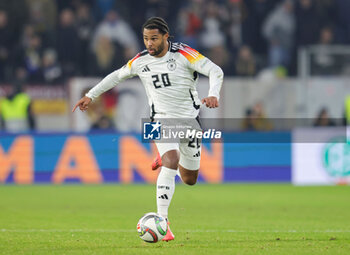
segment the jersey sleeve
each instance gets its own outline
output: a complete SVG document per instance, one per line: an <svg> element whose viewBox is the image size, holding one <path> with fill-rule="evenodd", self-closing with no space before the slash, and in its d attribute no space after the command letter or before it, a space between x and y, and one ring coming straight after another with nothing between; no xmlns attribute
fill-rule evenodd
<svg viewBox="0 0 350 255"><path fill-rule="evenodd" d="M189 64L189 68L206 76L209 77L209 84L210 86L208 96L213 96L219 99L220 97L220 92L223 81L224 74L222 70L219 66L215 64L209 59L204 56L196 50L188 46L185 46L178 51L187 59Z"/></svg>
<svg viewBox="0 0 350 255"><path fill-rule="evenodd" d="M100 96L103 93L109 90L121 82L129 78L136 76L137 74L135 70L135 63L132 63L139 57L139 53L125 65L119 69L113 72L108 75L100 82L89 91L86 95L88 97L92 99L93 100Z"/></svg>

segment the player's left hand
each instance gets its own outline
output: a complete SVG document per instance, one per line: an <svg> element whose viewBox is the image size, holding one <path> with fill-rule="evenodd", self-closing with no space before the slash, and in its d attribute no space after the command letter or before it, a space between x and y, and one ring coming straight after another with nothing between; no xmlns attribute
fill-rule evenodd
<svg viewBox="0 0 350 255"><path fill-rule="evenodd" d="M204 104L209 108L215 108L219 107L219 104L217 98L213 96L209 96L211 97L204 98L201 100L202 104Z"/></svg>

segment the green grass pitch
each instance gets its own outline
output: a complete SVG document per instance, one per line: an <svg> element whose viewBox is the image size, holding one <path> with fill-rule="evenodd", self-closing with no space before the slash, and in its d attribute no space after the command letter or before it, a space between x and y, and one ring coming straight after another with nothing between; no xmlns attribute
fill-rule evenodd
<svg viewBox="0 0 350 255"><path fill-rule="evenodd" d="M290 254L350 254L350 186L324 187L295 187L285 184L264 184L202 185L191 186L177 185L175 195L170 210L171 227L175 235L175 241L152 244L143 242L138 236L136 230L136 223L144 213L156 210L154 185L108 185L18 186L6 185L0 186L0 254L173 254Z"/></svg>

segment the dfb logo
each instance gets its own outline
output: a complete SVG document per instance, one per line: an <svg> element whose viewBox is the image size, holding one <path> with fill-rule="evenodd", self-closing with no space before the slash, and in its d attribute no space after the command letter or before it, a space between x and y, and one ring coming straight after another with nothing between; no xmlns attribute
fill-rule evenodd
<svg viewBox="0 0 350 255"><path fill-rule="evenodd" d="M143 139L148 140L160 140L161 138L161 125L158 120L157 122L145 122L143 126Z"/></svg>

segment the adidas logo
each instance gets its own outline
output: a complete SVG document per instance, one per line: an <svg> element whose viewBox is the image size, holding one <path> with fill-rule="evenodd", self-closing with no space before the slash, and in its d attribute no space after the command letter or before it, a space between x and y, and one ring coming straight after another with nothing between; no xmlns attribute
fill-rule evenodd
<svg viewBox="0 0 350 255"><path fill-rule="evenodd" d="M192 156L195 157L200 157L201 153L200 155L200 151L199 151L194 155Z"/></svg>
<svg viewBox="0 0 350 255"><path fill-rule="evenodd" d="M142 71L142 72L146 72L151 71L148 66L147 64Z"/></svg>
<svg viewBox="0 0 350 255"><path fill-rule="evenodd" d="M168 200L168 196L165 194L162 195L157 198L161 199L165 199Z"/></svg>

